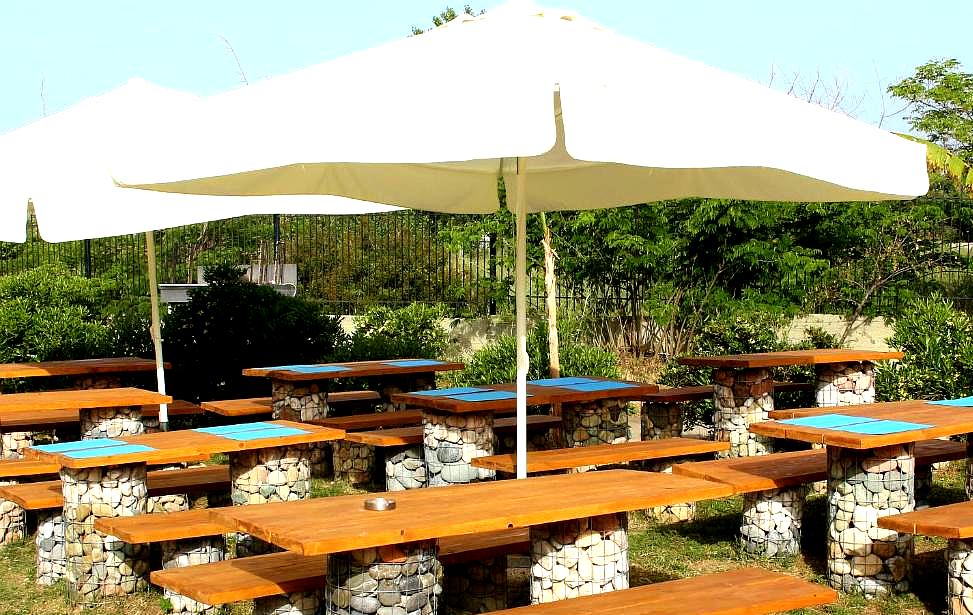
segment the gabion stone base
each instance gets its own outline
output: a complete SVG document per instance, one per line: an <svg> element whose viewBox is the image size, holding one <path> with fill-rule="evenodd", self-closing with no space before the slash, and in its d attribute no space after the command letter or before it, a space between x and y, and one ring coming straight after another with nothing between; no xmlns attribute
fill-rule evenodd
<svg viewBox="0 0 973 615"><path fill-rule="evenodd" d="M416 391L429 390L435 388L435 371L395 376L386 376L371 379L371 386L381 395L381 402L379 402L378 411L383 412L390 412L407 409L406 403L395 404L391 399L393 394L406 393Z"/></svg>
<svg viewBox="0 0 973 615"><path fill-rule="evenodd" d="M965 488L967 499L973 501L973 433L966 434L967 450L966 463L965 461L966 471L966 481Z"/></svg>
<svg viewBox="0 0 973 615"><path fill-rule="evenodd" d="M0 499L0 545L7 545L24 539L25 535L26 515L24 509L14 502L6 499ZM9 480L0 480L0 486L5 486L17 484L17 481Z"/></svg>
<svg viewBox="0 0 973 615"><path fill-rule="evenodd" d="M620 513L530 527L532 565L531 570L530 599L532 604L543 603L629 588L627 513Z"/></svg>
<svg viewBox="0 0 973 615"><path fill-rule="evenodd" d="M807 489L803 486L798 486L748 494L744 495L742 523L740 529L741 548L745 553L765 557L777 557L797 555L800 551L801 537L801 522Z"/></svg>
<svg viewBox="0 0 973 615"><path fill-rule="evenodd" d="M144 430L140 406L125 408L104 408L84 409L80 410L81 439L114 438L142 434Z"/></svg>
<svg viewBox="0 0 973 615"><path fill-rule="evenodd" d="M663 439L681 436L683 427L683 416L681 403L663 403L643 402L641 410L641 436L643 441Z"/></svg>
<svg viewBox="0 0 973 615"><path fill-rule="evenodd" d="M155 513L174 512L188 510L190 499L188 494L171 494L167 495L153 496L148 498L146 512L149 514ZM178 470L183 468L182 464L174 464L160 467L156 466L153 470Z"/></svg>
<svg viewBox="0 0 973 615"><path fill-rule="evenodd" d="M37 512L37 529L35 538L36 550L36 584L44 586L51 586L65 576L66 569L65 548L65 528L63 515L60 509L54 510L42 510Z"/></svg>
<svg viewBox="0 0 973 615"><path fill-rule="evenodd" d="M144 514L147 502L146 469L144 463L77 470L62 468L60 472L64 500L65 546L67 561L66 575L68 598L75 603L85 605L96 605L108 597L130 594L147 588L148 562L149 550L147 545L129 544L94 530L94 523L97 518L130 516Z"/></svg>
<svg viewBox="0 0 973 615"><path fill-rule="evenodd" d="M253 615L318 615L322 601L321 592L297 592L281 595L259 598L254 601Z"/></svg>
<svg viewBox="0 0 973 615"><path fill-rule="evenodd" d="M629 404L623 400L608 399L592 402L573 404L562 404L562 431L564 435L566 447L578 447L627 442L630 437L627 408Z"/></svg>
<svg viewBox="0 0 973 615"><path fill-rule="evenodd" d="M696 513L696 503L677 503L664 506L650 508L645 510L646 516L654 522L664 524L679 523L694 520ZM664 460L660 461L647 461L636 465L645 471L671 474L674 460Z"/></svg>
<svg viewBox="0 0 973 615"><path fill-rule="evenodd" d="M163 569L180 568L221 561L224 559L225 547L223 536L174 541L165 541L161 543ZM166 589L163 594L170 602L172 609L171 613L184 613L214 615L220 611L219 607L210 606Z"/></svg>
<svg viewBox="0 0 973 615"><path fill-rule="evenodd" d="M494 558L444 565L444 590L442 604L447 615L476 615L507 608L507 559L505 555Z"/></svg>
<svg viewBox="0 0 973 615"><path fill-rule="evenodd" d="M924 465L922 466L916 466L914 482L915 502L915 509L918 510L929 507L929 498L933 484L933 465Z"/></svg>
<svg viewBox="0 0 973 615"><path fill-rule="evenodd" d="M714 408L715 440L730 443L730 451L718 453L718 457L742 457L762 455L772 452L772 439L748 432L752 423L768 420L770 411L774 410L773 389L773 381L768 369L715 369L714 374Z"/></svg>
<svg viewBox="0 0 973 615"><path fill-rule="evenodd" d="M110 375L98 374L96 375L81 375L73 378L73 384L72 388L80 390L85 389L95 389L118 388L125 385L121 376L117 375Z"/></svg>
<svg viewBox="0 0 973 615"><path fill-rule="evenodd" d="M329 615L357 615L417 613L424 615L434 615L437 611L438 598L441 593L441 567L437 557L436 541L424 541L334 554L328 557L325 613Z"/></svg>
<svg viewBox="0 0 973 615"><path fill-rule="evenodd" d="M423 450L421 445L411 445L397 448L386 448L385 472L386 486L386 491L398 491L428 487L427 474L423 456Z"/></svg>
<svg viewBox="0 0 973 615"><path fill-rule="evenodd" d="M973 541L968 540L950 539L944 552L947 568L947 615L970 615L973 611Z"/></svg>
<svg viewBox="0 0 973 615"><path fill-rule="evenodd" d="M914 445L908 444L865 450L845 449L831 446L827 447L829 475L828 486L828 564L829 582L835 589L872 595L908 590L908 576L913 547L913 536L878 527L877 521L880 517L912 511L914 507Z"/></svg>
<svg viewBox="0 0 973 615"><path fill-rule="evenodd" d="M867 362L858 362L816 365L817 373L815 397L817 406L822 407L868 404L875 402L875 386L874 363Z"/></svg>
<svg viewBox="0 0 973 615"><path fill-rule="evenodd" d="M367 445L341 440L331 442L333 457L333 470L335 479L345 481L353 485L367 485L372 482L375 470L376 451L374 447Z"/></svg>
<svg viewBox="0 0 973 615"><path fill-rule="evenodd" d="M283 419L301 422L316 419L326 418L331 412L326 400L328 381L305 381L295 382L272 379L272 418L277 419Z"/></svg>
<svg viewBox="0 0 973 615"><path fill-rule="evenodd" d="M7 460L22 459L24 450L33 445L34 432L9 432L0 434L0 458Z"/></svg>
<svg viewBox="0 0 973 615"><path fill-rule="evenodd" d="M552 429L533 429L528 425L527 438L527 451L534 451L548 450L560 447L560 443L561 438L555 438ZM495 434L495 454L516 453L516 430L511 431L506 430Z"/></svg>
<svg viewBox="0 0 973 615"><path fill-rule="evenodd" d="M495 471L474 467L470 464L473 458L492 455L494 451L493 414L439 414L423 411L424 431L424 454L429 486L433 487L454 484L461 484L494 479Z"/></svg>

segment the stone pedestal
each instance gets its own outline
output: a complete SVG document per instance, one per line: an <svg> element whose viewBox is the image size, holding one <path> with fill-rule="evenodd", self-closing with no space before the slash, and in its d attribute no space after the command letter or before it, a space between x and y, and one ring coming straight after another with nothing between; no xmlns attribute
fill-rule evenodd
<svg viewBox="0 0 973 615"><path fill-rule="evenodd" d="M859 592L870 595L907 590L910 562L913 551L913 536L878 527L877 521L880 517L912 511L914 507L914 444L892 446L871 450L857 450L828 446L828 511L827 515L828 577L832 587L848 592Z"/></svg>
<svg viewBox="0 0 973 615"><path fill-rule="evenodd" d="M656 403L647 401L642 403L641 414L641 436L643 441L664 439L681 436L683 427L683 415L681 403Z"/></svg>
<svg viewBox="0 0 973 615"><path fill-rule="evenodd" d="M73 378L71 389L77 390L118 388L126 385L121 375L114 374L93 374L91 375L80 375ZM135 386L132 384L128 384L127 386Z"/></svg>
<svg viewBox="0 0 973 615"><path fill-rule="evenodd" d="M229 453L231 488L231 500L234 505L250 505L275 502L304 500L310 498L310 465L307 445L298 445ZM237 557L273 552L279 549L245 534L237 534Z"/></svg>
<svg viewBox="0 0 973 615"><path fill-rule="evenodd" d="M272 379L272 415L274 419L284 419L298 422L324 418L330 415L330 408L327 403L327 392L330 381L289 381Z"/></svg>
<svg viewBox="0 0 973 615"><path fill-rule="evenodd" d="M435 372L418 373L370 378L373 389L380 394L381 400L377 411L386 412L404 410L408 407L403 403L395 404L392 400L392 395L432 389L436 387L435 378Z"/></svg>
<svg viewBox="0 0 973 615"><path fill-rule="evenodd" d="M973 540L950 539L944 552L947 569L947 615L973 615L973 571Z"/></svg>
<svg viewBox="0 0 973 615"><path fill-rule="evenodd" d="M429 486L434 487L475 482L495 479L495 471L473 467L471 463L472 459L483 456L488 456L494 454L494 418L492 413L440 414L423 410L424 434L424 456Z"/></svg>
<svg viewBox="0 0 973 615"><path fill-rule="evenodd" d="M507 556L499 556L494 558L444 565L442 606L446 615L477 615L507 608Z"/></svg>
<svg viewBox="0 0 973 615"><path fill-rule="evenodd" d="M173 494L154 496L149 497L147 501L147 514L174 512L188 510L190 506L190 498L187 492L178 494ZM183 469L183 464L174 464L160 467L156 466L152 468L156 471L160 470L167 471Z"/></svg>
<svg viewBox="0 0 973 615"><path fill-rule="evenodd" d="M532 569L531 570L530 599L532 604L545 603L629 588L627 513L619 513L530 527Z"/></svg>
<svg viewBox="0 0 973 615"><path fill-rule="evenodd" d="M924 509L929 507L929 499L933 484L933 465L925 465L919 466L917 465L915 469L914 487L915 507L916 510Z"/></svg>
<svg viewBox="0 0 973 615"><path fill-rule="evenodd" d="M325 611L327 615L377 614L375 613L435 615L440 594L442 573L435 541L423 541L333 554L328 557Z"/></svg>
<svg viewBox="0 0 973 615"><path fill-rule="evenodd" d="M968 500L973 500L973 433L966 434L967 449L966 464L966 476L965 491Z"/></svg>
<svg viewBox="0 0 973 615"><path fill-rule="evenodd" d="M319 615L322 602L321 592L315 591L308 592L295 592L281 595L259 598L255 600L252 615Z"/></svg>
<svg viewBox="0 0 973 615"><path fill-rule="evenodd" d="M124 595L147 589L148 584L148 545L127 544L113 536L103 534L93 528L96 518L140 515L145 513L147 504L146 467L143 463L77 470L62 468L60 472L64 502L65 546L67 560L66 581L68 597L74 604L95 605L110 597Z"/></svg>
<svg viewBox="0 0 973 615"><path fill-rule="evenodd" d="M663 524L679 523L694 520L696 512L696 504L688 503L678 503L645 509L646 516L655 522ZM637 463L638 467L645 471L671 474L675 460L660 460L658 461L648 461Z"/></svg>
<svg viewBox="0 0 973 615"><path fill-rule="evenodd" d="M24 509L14 502L6 499L0 499L0 545L8 545L24 539L25 533L26 515ZM9 480L0 480L0 486L7 486L17 484L17 481Z"/></svg>
<svg viewBox="0 0 973 615"><path fill-rule="evenodd" d="M623 400L608 399L576 404L562 404L562 432L565 438L564 447L578 447L627 442L630 437L627 408L629 403Z"/></svg>
<svg viewBox="0 0 973 615"><path fill-rule="evenodd" d="M768 420L770 411L774 410L773 391L773 381L768 369L715 369L714 374L714 419L716 440L730 443L730 451L718 453L718 457L742 457L762 455L772 452L772 439L749 432L749 426L753 423Z"/></svg>
<svg viewBox="0 0 973 615"><path fill-rule="evenodd" d="M81 439L115 438L140 434L144 432L140 405L126 408L105 408L83 409L79 412L80 416Z"/></svg>
<svg viewBox="0 0 973 615"><path fill-rule="evenodd" d="M335 480L341 480L355 486L370 485L375 475L375 466L376 454L375 447L368 445L341 440L330 442L333 455L333 473Z"/></svg>
<svg viewBox="0 0 973 615"><path fill-rule="evenodd" d="M874 364L869 361L861 362L826 364L816 365L817 374L815 395L817 406L822 407L868 404L875 402L875 385Z"/></svg>
<svg viewBox="0 0 973 615"><path fill-rule="evenodd" d="M419 445L412 445L396 448L386 448L385 475L386 491L398 491L421 488L428 486L428 477L424 460L423 447Z"/></svg>
<svg viewBox="0 0 973 615"><path fill-rule="evenodd" d="M37 510L37 529L35 537L36 551L36 584L43 586L49 586L54 584L65 576L66 570L65 528L62 510Z"/></svg>
<svg viewBox="0 0 973 615"><path fill-rule="evenodd" d="M22 459L24 450L33 445L34 432L8 432L0 434L0 459L9 460Z"/></svg>
<svg viewBox="0 0 973 615"><path fill-rule="evenodd" d="M554 436L554 426L545 426L542 428L533 428L528 424L527 435L527 451L536 451L547 450L560 447L562 438ZM516 430L502 430L504 431L495 433L495 454L516 453Z"/></svg>
<svg viewBox="0 0 973 615"><path fill-rule="evenodd" d="M744 494L742 523L740 529L740 541L743 552L761 557L785 557L799 554L801 541L801 523L807 488L803 485L793 487L777 489L762 492Z"/></svg>
<svg viewBox="0 0 973 615"><path fill-rule="evenodd" d="M165 541L161 543L162 561L162 569L179 568L217 562L224 560L225 546L223 536L217 536L175 541ZM220 612L221 608L201 603L165 588L164 595L170 602L172 609L171 613L182 613L214 615Z"/></svg>

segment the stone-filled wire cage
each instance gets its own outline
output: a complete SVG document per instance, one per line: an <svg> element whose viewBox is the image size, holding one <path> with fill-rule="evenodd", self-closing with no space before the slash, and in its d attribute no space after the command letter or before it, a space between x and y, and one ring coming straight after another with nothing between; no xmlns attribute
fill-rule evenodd
<svg viewBox="0 0 973 615"><path fill-rule="evenodd" d="M0 545L6 545L21 541L25 538L26 522L26 514L24 509L13 501L4 499L0 499ZM0 481L0 486L7 486L17 484L17 481Z"/></svg>
<svg viewBox="0 0 973 615"><path fill-rule="evenodd" d="M492 414L471 413L464 415L442 414L427 412L424 416L423 438L425 467L429 486L434 487L493 480L497 477L495 471L483 468L478 468L471 465L472 458L494 455L494 418Z"/></svg>
<svg viewBox="0 0 973 615"><path fill-rule="evenodd" d="M456 563L444 563L444 572L442 606L446 615L473 615L506 609L509 602L508 587L508 556L501 555L496 557Z"/></svg>
<svg viewBox="0 0 973 615"><path fill-rule="evenodd" d="M851 362L821 365L818 369L815 386L815 398L817 407L830 407L850 405L870 404L875 402L875 365L870 362Z"/></svg>
<svg viewBox="0 0 973 615"><path fill-rule="evenodd" d="M438 612L439 598L442 592L442 568L438 558L436 541L422 541L399 545L351 551L330 556L328 562L324 613L328 615L371 615L382 612L434 615Z"/></svg>
<svg viewBox="0 0 973 615"><path fill-rule="evenodd" d="M35 544L36 584L50 587L66 576L66 552L64 519L61 509L37 511L37 525L35 537Z"/></svg>
<svg viewBox="0 0 973 615"><path fill-rule="evenodd" d="M766 491L745 494L743 498L743 512L739 538L741 551L746 555L768 558L794 556L800 553L802 518L808 488L805 484Z"/></svg>

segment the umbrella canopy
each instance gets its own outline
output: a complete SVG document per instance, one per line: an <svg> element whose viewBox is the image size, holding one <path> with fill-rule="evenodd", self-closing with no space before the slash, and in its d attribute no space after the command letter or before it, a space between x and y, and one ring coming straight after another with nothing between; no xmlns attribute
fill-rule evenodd
<svg viewBox="0 0 973 615"><path fill-rule="evenodd" d="M395 210L399 208L332 196L299 196L247 198L192 196L125 190L115 185L108 171L107 158L127 151L130 126L162 116L188 114L199 104L199 97L136 79L112 92L85 100L74 107L0 136L0 167L5 172L0 187L0 241L25 242L29 202L33 206L42 238L56 242L146 232L150 296L152 303L152 335L155 347L159 393L165 393L155 261L153 230L244 215L274 213L358 214ZM163 406L159 420L165 425L168 416Z"/></svg>
<svg viewBox="0 0 973 615"><path fill-rule="evenodd" d="M438 29L208 99L199 114L178 126L159 124L131 128L152 145L111 165L120 185L163 191L218 195L327 194L443 212L485 213L498 208L497 180L504 177L508 203L517 218L518 476L526 475L526 431L525 216L527 212L612 207L673 198L710 197L762 200L815 201L901 199L926 193L925 147L755 83L619 35L573 14L515 3L476 17L462 16Z"/></svg>

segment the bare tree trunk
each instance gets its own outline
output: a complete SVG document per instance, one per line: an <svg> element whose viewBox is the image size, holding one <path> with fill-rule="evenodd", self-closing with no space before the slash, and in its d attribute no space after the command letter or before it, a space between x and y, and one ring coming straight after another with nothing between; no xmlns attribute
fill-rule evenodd
<svg viewBox="0 0 973 615"><path fill-rule="evenodd" d="M556 285L555 262L556 255L552 248L550 230L546 222L546 216L542 211L541 218L543 229L542 245L544 250L544 275L546 295L546 303L548 327L549 365L550 377L555 378L560 377L559 342L557 324L557 290Z"/></svg>

